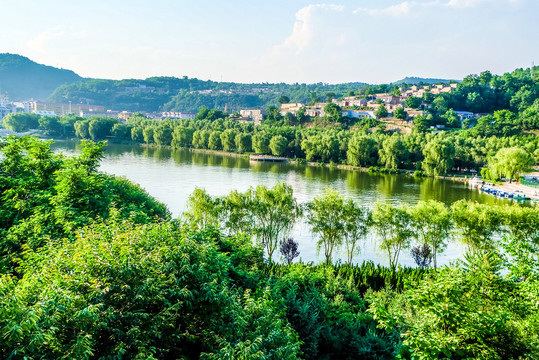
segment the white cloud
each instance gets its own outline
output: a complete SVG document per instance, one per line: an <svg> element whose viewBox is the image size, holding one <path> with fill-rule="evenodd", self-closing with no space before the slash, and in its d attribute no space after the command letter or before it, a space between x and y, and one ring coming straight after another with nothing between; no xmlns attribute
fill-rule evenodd
<svg viewBox="0 0 539 360"><path fill-rule="evenodd" d="M32 51L37 52L46 52L48 46L51 41L52 40L63 37L66 33L64 29L60 26L58 26L53 28L45 30L45 31L40 33L33 38L25 42L26 47Z"/></svg>
<svg viewBox="0 0 539 360"><path fill-rule="evenodd" d="M317 13L324 12L322 13L331 12L343 12L346 7L332 4L313 4L299 10L296 14L296 20L294 24L293 29L289 37L286 38L283 43L274 50L279 51L279 48L292 49L298 53L304 51L312 42L315 37L315 33L317 30L315 25Z"/></svg>

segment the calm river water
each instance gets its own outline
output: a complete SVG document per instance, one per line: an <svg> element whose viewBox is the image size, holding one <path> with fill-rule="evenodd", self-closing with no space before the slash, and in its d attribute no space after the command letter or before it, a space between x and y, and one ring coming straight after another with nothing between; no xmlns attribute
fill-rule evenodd
<svg viewBox="0 0 539 360"><path fill-rule="evenodd" d="M352 170L281 163L265 163L251 162L247 159L179 150L113 144L109 144L106 149L105 157L100 166L101 171L118 176L123 176L145 188L148 193L167 205L175 218L184 211L187 197L197 187L204 188L212 195L224 195L234 189L242 192L253 186L261 184L271 187L278 182L285 182L293 187L294 195L301 204L307 202L328 187L334 188L363 206L372 207L375 201L384 201L414 204L421 200L436 199L448 204L463 198L470 199L485 203L493 203L499 200L469 188L463 183L431 178L417 179L410 176L373 174ZM316 241L311 234L307 225L303 223L298 223L291 234L299 243L300 258L304 261L320 262L324 259L323 254L318 255L316 249ZM387 265L387 260L384 254L377 249L375 235L370 234L361 248L361 252L355 257L355 261L371 260L377 263ZM459 257L462 253L462 247L457 242L452 242L438 260L439 265L447 264ZM67 154L79 152L78 141L58 141L52 147L56 150ZM401 255L400 264L414 266L414 262L406 249ZM337 251L336 259L342 255Z"/></svg>

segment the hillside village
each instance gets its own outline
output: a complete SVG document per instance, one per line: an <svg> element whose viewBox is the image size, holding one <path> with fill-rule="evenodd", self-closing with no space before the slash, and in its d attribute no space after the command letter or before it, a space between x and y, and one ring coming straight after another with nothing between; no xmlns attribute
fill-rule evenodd
<svg viewBox="0 0 539 360"><path fill-rule="evenodd" d="M312 118L326 117L325 107L329 104L335 104L342 113L342 117L353 119L375 119L379 108L383 106L387 111L386 120L395 120L393 116L395 111L400 107L405 113L405 118L399 117L400 120L407 120L412 127L414 122L408 121L419 115L424 115L428 105L421 101L426 93L434 95L445 93L450 93L458 87L456 83L402 87L393 93L378 93L365 96L349 96L333 99L329 102L315 102L310 104L298 103L282 103L278 110L281 117L290 114L296 117L301 108L305 116ZM102 105L97 105L74 103L55 103L32 100L21 102L11 102L7 94L2 94L0 98L0 119L13 112L33 113L44 116L62 116L70 114L83 117L102 117L119 119L125 121L135 113L131 111L118 111L107 109ZM266 109L258 109L243 109L230 116L238 121L257 125L261 124L266 115ZM142 112L148 119L194 119L196 114L192 112L162 111L164 112ZM486 114L476 114L466 111L455 111L460 120L477 118ZM409 107L406 100L413 97L419 100L419 106ZM132 91L131 87L125 91ZM144 89L150 91L154 89Z"/></svg>

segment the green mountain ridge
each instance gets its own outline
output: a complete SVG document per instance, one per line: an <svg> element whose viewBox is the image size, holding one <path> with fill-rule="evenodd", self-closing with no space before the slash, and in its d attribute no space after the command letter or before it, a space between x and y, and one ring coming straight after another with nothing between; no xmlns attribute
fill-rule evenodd
<svg viewBox="0 0 539 360"><path fill-rule="evenodd" d="M0 53L0 91L8 93L10 99L14 101L21 101L33 98L39 100L46 100L57 87L63 84L70 83L83 79L71 70L61 69L51 66L39 64L26 57L16 54Z"/></svg>

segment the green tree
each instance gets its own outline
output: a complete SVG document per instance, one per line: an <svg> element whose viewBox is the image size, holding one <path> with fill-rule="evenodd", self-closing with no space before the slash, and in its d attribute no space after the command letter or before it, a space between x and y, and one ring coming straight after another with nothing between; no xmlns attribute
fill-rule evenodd
<svg viewBox="0 0 539 360"><path fill-rule="evenodd" d="M454 164L454 160L456 151L454 146L450 140L446 139L444 135L439 135L429 141L425 146L422 152L424 156L424 159L421 164L424 171L429 175L437 176L441 174L447 174L452 168Z"/></svg>
<svg viewBox="0 0 539 360"><path fill-rule="evenodd" d="M372 223L372 213L368 208L357 206L350 198L345 202L343 211L344 233L344 246L346 251L348 266L352 265L353 256L360 251L359 242L365 238Z"/></svg>
<svg viewBox="0 0 539 360"><path fill-rule="evenodd" d="M154 128L149 126L150 127L145 127L142 132L143 132L143 134L144 142L148 144L153 143L154 143Z"/></svg>
<svg viewBox="0 0 539 360"><path fill-rule="evenodd" d="M290 103L290 98L288 96L284 95L283 95L279 97L278 102L281 104Z"/></svg>
<svg viewBox="0 0 539 360"><path fill-rule="evenodd" d="M154 131L153 135L154 141L157 145L166 146L172 145L171 144L173 138L172 131L172 129L168 126L164 125L160 125L154 129Z"/></svg>
<svg viewBox="0 0 539 360"><path fill-rule="evenodd" d="M224 151L231 152L236 150L236 142L235 144L236 133L237 132L232 129L227 129L221 133L220 138L221 136L221 141L222 147Z"/></svg>
<svg viewBox="0 0 539 360"><path fill-rule="evenodd" d="M404 104L405 104L406 107L414 109L418 109L421 105L422 103L422 99L418 97L411 96L406 99Z"/></svg>
<svg viewBox="0 0 539 360"><path fill-rule="evenodd" d="M88 131L90 138L94 141L100 140L104 139L111 134L111 131L113 127L118 121L114 119L100 118L95 118L90 121L88 127Z"/></svg>
<svg viewBox="0 0 539 360"><path fill-rule="evenodd" d="M387 109L383 103L381 103L376 110L374 114L377 120L378 119L379 119L387 117L388 115L389 114Z"/></svg>
<svg viewBox="0 0 539 360"><path fill-rule="evenodd" d="M520 172L530 171L531 167L535 164L535 160L526 151L519 147L512 147L508 148L502 148L492 157L488 161L488 169L490 174L496 178L504 177L509 179L510 183L514 177L518 181Z"/></svg>
<svg viewBox="0 0 539 360"><path fill-rule="evenodd" d="M432 259L433 267L437 268L437 256L445 250L450 234L452 228L451 211L446 207L444 203L434 200L427 201L419 201L418 204L410 208L410 213L412 217L412 226L417 240L419 244L425 244L429 246L432 252Z"/></svg>
<svg viewBox="0 0 539 360"><path fill-rule="evenodd" d="M131 129L131 140L135 141L136 142L141 142L145 141L145 139L143 133L143 129L139 127L134 127L132 128ZM152 136L153 138L153 133Z"/></svg>
<svg viewBox="0 0 539 360"><path fill-rule="evenodd" d="M265 132L259 132L255 134L254 134L252 138L252 146L255 153L260 154L266 154L270 152L269 144L271 139L270 135Z"/></svg>
<svg viewBox="0 0 539 360"><path fill-rule="evenodd" d="M311 227L312 234L317 234L319 237L317 244L318 251L323 248L326 263L330 264L332 261L333 250L341 245L345 236L345 221L344 217L345 209L345 200L336 190L329 188L321 195L317 195L307 206L308 211L307 216L307 222Z"/></svg>
<svg viewBox="0 0 539 360"><path fill-rule="evenodd" d="M200 149L207 149L209 140L210 132L206 130L196 130L193 134L193 138L192 142L194 147Z"/></svg>
<svg viewBox="0 0 539 360"><path fill-rule="evenodd" d="M495 207L464 200L459 200L451 205L452 218L461 241L468 246L468 250L472 252L479 252L493 250L496 246L493 237L501 228L502 220L500 211Z"/></svg>
<svg viewBox="0 0 539 360"><path fill-rule="evenodd" d="M284 154L288 148L288 144L289 142L287 138L281 135L277 135L272 137L269 144L269 148L271 149L272 154L276 156L280 156Z"/></svg>
<svg viewBox="0 0 539 360"><path fill-rule="evenodd" d="M272 257L274 252L277 248L281 238L287 235L294 225L297 219L301 214L301 209L293 195L293 191L292 187L284 183L279 183L270 189L262 185L249 189L249 196L250 199L249 208L255 221L254 226L256 232L259 238L266 249L269 261L272 261Z"/></svg>
<svg viewBox="0 0 539 360"><path fill-rule="evenodd" d="M252 138L250 134L246 133L237 133L235 137L235 145L238 153L243 153L252 151Z"/></svg>
<svg viewBox="0 0 539 360"><path fill-rule="evenodd" d="M388 203L381 203L377 202L372 212L374 228L379 237L380 241L379 248L387 253L390 267L395 267L398 262L399 256L402 250L409 247L410 240L413 235L411 228L411 217L408 213L405 208L392 205Z"/></svg>
<svg viewBox="0 0 539 360"><path fill-rule="evenodd" d="M399 135L395 134L387 138L383 141L381 149L379 149L379 158L381 162L385 168L392 169L397 169L407 156L408 151L405 144Z"/></svg>
<svg viewBox="0 0 539 360"><path fill-rule="evenodd" d="M331 122L340 122L342 119L342 109L336 104L331 102L326 105L325 105L324 109L325 117Z"/></svg>
<svg viewBox="0 0 539 360"><path fill-rule="evenodd" d="M352 137L348 143L347 156L347 160L349 164L356 166L365 166L371 164L375 164L377 155L377 143L374 139L369 136L356 132Z"/></svg>
<svg viewBox="0 0 539 360"><path fill-rule="evenodd" d="M216 130L215 130L210 133L208 140L208 148L212 150L220 150L222 149L221 136L221 132Z"/></svg>
<svg viewBox="0 0 539 360"><path fill-rule="evenodd" d="M175 126L172 134L172 138L171 145L177 148L185 148L189 147L193 144L193 140L194 130L190 128L179 126Z"/></svg>
<svg viewBox="0 0 539 360"><path fill-rule="evenodd" d="M397 107L393 113L393 117L398 118L396 119L404 120L406 119L408 115L406 111L405 112L404 107L400 106L401 107Z"/></svg>

